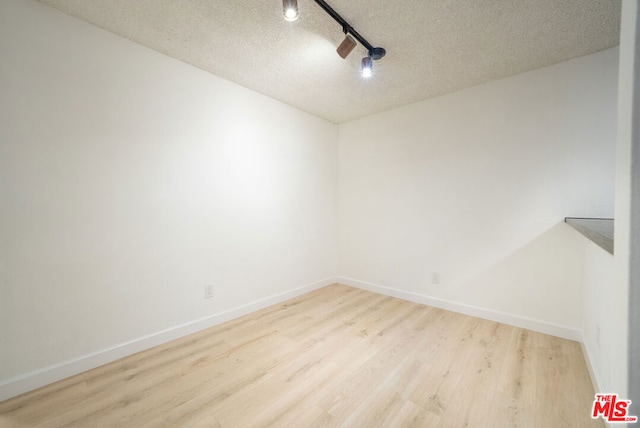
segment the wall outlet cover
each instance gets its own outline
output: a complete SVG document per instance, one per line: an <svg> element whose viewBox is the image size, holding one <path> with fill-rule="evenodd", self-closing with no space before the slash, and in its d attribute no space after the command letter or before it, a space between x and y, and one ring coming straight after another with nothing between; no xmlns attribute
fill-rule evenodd
<svg viewBox="0 0 640 428"><path fill-rule="evenodd" d="M214 286L210 284L209 285L205 285L205 299L208 299L213 297L214 295Z"/></svg>
<svg viewBox="0 0 640 428"><path fill-rule="evenodd" d="M436 284L440 284L440 274L437 272L432 272L431 275L431 283Z"/></svg>

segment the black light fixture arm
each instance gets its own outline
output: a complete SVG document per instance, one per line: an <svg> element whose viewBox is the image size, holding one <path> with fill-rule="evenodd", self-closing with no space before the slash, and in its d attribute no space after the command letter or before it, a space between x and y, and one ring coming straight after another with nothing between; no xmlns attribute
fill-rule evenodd
<svg viewBox="0 0 640 428"><path fill-rule="evenodd" d="M350 34L368 50L369 55L372 59L377 60L385 56L386 52L384 48L379 47L375 47L372 45L363 37L343 18L330 6L323 0L314 0L319 6L339 24L340 24L345 34Z"/></svg>

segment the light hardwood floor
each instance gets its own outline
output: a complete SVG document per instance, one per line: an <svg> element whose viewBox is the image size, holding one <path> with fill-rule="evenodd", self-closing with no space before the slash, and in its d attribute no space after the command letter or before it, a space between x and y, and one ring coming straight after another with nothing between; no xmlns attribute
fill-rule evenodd
<svg viewBox="0 0 640 428"><path fill-rule="evenodd" d="M593 391L579 343L339 285L332 285L249 315L129 357L4 402L0 403L0 427L270 427L574 427L604 426L590 418Z"/></svg>

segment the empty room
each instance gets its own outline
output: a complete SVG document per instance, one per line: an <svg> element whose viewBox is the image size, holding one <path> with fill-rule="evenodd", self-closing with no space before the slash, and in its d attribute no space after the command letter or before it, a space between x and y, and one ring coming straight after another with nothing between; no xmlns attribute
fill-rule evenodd
<svg viewBox="0 0 640 428"><path fill-rule="evenodd" d="M0 0L0 427L574 427L633 426L640 412L639 280L640 276L640 36L637 0L569 0L392 1L372 0Z"/></svg>

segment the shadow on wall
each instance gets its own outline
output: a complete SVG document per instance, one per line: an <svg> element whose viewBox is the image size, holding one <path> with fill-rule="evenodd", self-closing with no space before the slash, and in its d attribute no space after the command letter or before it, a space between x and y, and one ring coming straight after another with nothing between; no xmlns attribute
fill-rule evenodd
<svg viewBox="0 0 640 428"><path fill-rule="evenodd" d="M583 276L584 246L568 225L561 221L520 248L480 272L471 279L453 285L446 299L494 310L574 328L579 328L581 311L580 292Z"/></svg>

